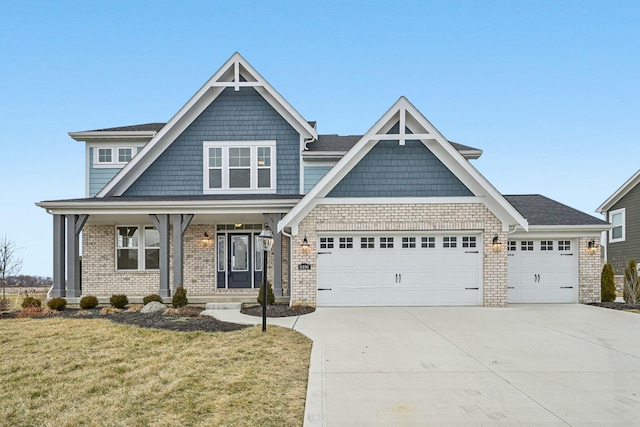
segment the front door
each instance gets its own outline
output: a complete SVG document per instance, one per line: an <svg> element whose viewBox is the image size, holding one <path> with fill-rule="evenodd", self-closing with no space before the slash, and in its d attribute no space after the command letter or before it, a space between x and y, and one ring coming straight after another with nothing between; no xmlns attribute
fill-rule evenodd
<svg viewBox="0 0 640 427"><path fill-rule="evenodd" d="M251 248L252 244L251 234L229 234L228 237L228 288L252 288L251 257L252 252Z"/></svg>

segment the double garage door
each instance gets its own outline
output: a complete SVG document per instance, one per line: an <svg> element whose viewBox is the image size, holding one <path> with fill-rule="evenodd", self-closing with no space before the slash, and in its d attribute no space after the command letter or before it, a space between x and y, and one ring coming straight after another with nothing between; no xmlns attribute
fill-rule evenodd
<svg viewBox="0 0 640 427"><path fill-rule="evenodd" d="M508 303L573 303L578 301L578 255L575 240L569 239L539 240L525 239L516 239L508 241Z"/></svg>
<svg viewBox="0 0 640 427"><path fill-rule="evenodd" d="M319 236L317 244L318 251L317 266L317 303L321 306L369 306L478 305L482 304L482 234L456 234L422 233L377 234L329 234Z"/></svg>

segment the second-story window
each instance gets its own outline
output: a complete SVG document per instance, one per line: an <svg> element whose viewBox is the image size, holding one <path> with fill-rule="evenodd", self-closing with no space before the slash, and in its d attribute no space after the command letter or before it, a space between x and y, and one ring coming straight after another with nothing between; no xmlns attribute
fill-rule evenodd
<svg viewBox="0 0 640 427"><path fill-rule="evenodd" d="M275 193L276 188L275 169L275 141L236 141L228 142L206 141L204 145L204 194L227 193L245 193L254 192Z"/></svg>

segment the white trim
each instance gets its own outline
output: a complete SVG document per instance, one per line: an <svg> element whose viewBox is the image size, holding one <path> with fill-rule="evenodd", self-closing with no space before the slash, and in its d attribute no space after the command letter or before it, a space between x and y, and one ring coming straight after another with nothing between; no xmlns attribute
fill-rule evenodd
<svg viewBox="0 0 640 427"><path fill-rule="evenodd" d="M608 212L608 221L612 227L609 231L609 243L614 243L621 242L625 241L626 237L626 208L622 208ZM622 230L622 236L614 240L613 233L615 227L613 223L613 216L619 214L621 215L621 224L620 226Z"/></svg>
<svg viewBox="0 0 640 427"><path fill-rule="evenodd" d="M234 87L251 86L290 124L302 135L308 138L317 139L317 131L261 76L237 51L191 98L170 120L139 153L135 158L124 167L118 173L95 197L121 196L133 183L166 149L223 91L225 87L215 86L219 83L228 83L234 81L235 69L239 70L239 74L249 82L235 82Z"/></svg>
<svg viewBox="0 0 640 427"><path fill-rule="evenodd" d="M640 170L639 170L630 178L615 192L601 205L595 211L599 213L604 213L613 207L613 205L619 201L623 197L640 183Z"/></svg>
<svg viewBox="0 0 640 427"><path fill-rule="evenodd" d="M81 132L69 132L68 135L75 140L81 142L89 142L89 140L107 140L120 140L124 139L139 140L150 140L158 132L154 131L85 131Z"/></svg>
<svg viewBox="0 0 640 427"><path fill-rule="evenodd" d="M373 126L337 163L278 224L278 233L286 227L290 227L294 230L296 225L315 207L319 199L325 197L347 174L376 144L380 139L403 140L413 140L418 139L476 196L485 196L485 206L502 222L505 232L509 227L517 225L527 230L528 222L470 163L464 156L454 148L451 144L405 97L401 97ZM411 133L406 133L405 129L399 129L399 134L387 135L386 133L399 119L403 114L405 118L405 124Z"/></svg>
<svg viewBox="0 0 640 427"><path fill-rule="evenodd" d="M91 168L90 161L90 146L89 144L85 144L85 197L89 198L90 190L90 172Z"/></svg>
<svg viewBox="0 0 640 427"><path fill-rule="evenodd" d="M276 140L261 140L259 141L203 141L203 194L275 194L277 189L276 156ZM248 168L250 171L250 187L246 188L229 188L229 171L235 168L229 166L229 148L250 148L250 164ZM221 189L216 189L209 188L209 155L208 150L211 148L221 148ZM260 168L258 164L258 148L270 148L270 182L271 186L268 188L258 188L258 172Z"/></svg>

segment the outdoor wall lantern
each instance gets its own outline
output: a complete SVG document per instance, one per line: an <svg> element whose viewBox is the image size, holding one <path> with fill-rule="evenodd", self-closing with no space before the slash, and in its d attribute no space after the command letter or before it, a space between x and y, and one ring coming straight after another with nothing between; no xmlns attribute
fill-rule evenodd
<svg viewBox="0 0 640 427"><path fill-rule="evenodd" d="M301 244L301 249L303 253L308 253L310 250L311 249L307 239L306 234Z"/></svg>
<svg viewBox="0 0 640 427"><path fill-rule="evenodd" d="M595 243L595 240L592 239L592 240L588 242L587 252L590 254L596 254L598 249Z"/></svg>
<svg viewBox="0 0 640 427"><path fill-rule="evenodd" d="M499 239L497 235L493 238L492 243L492 250L495 252L500 252L502 249L502 244L499 240Z"/></svg>
<svg viewBox="0 0 640 427"><path fill-rule="evenodd" d="M204 232L204 234L201 240L200 241L200 245L204 247L209 247L211 246L213 242L211 238L208 233L209 232Z"/></svg>
<svg viewBox="0 0 640 427"><path fill-rule="evenodd" d="M263 251L263 274L262 283L263 287L262 302L262 332L266 332L266 314L268 293L267 290L267 254L273 246L274 242L274 237L273 232L266 226L259 235L261 247Z"/></svg>

